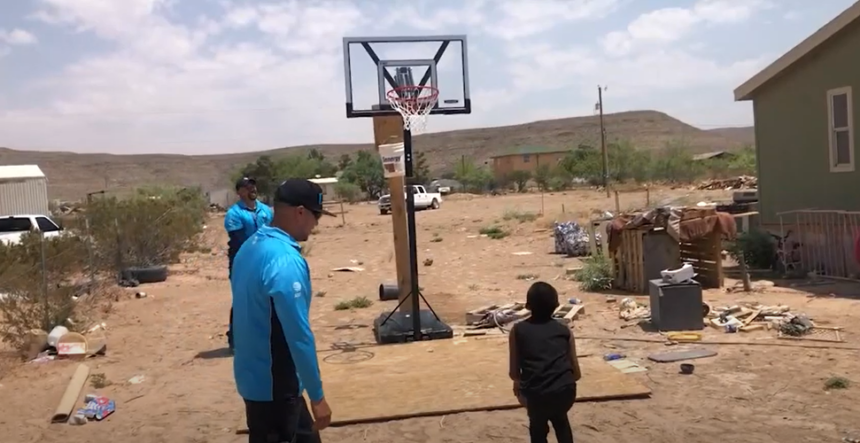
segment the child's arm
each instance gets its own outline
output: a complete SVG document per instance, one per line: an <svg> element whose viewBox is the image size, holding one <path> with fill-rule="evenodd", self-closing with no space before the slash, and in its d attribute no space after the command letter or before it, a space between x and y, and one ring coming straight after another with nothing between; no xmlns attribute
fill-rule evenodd
<svg viewBox="0 0 860 443"><path fill-rule="evenodd" d="M514 330L515 326L511 330L509 334L509 376L511 380L517 383L520 381L520 372L519 361L516 342Z"/></svg>
<svg viewBox="0 0 860 443"><path fill-rule="evenodd" d="M575 381L579 381L581 379L582 375L577 355L575 340L572 329L571 328L569 337L570 349L570 355L573 372Z"/></svg>
<svg viewBox="0 0 860 443"><path fill-rule="evenodd" d="M513 393L521 405L525 406L526 404L525 400L520 391L520 378L521 374L519 362L519 358L517 348L514 329L516 328L516 325L513 326L509 334L509 376L513 382Z"/></svg>

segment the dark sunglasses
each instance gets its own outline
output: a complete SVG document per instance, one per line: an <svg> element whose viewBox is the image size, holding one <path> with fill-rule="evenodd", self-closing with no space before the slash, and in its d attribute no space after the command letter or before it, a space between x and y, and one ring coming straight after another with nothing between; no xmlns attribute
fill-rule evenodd
<svg viewBox="0 0 860 443"><path fill-rule="evenodd" d="M320 220L323 214L321 212L310 209L309 209L306 207L302 206L302 208L311 213L317 221Z"/></svg>

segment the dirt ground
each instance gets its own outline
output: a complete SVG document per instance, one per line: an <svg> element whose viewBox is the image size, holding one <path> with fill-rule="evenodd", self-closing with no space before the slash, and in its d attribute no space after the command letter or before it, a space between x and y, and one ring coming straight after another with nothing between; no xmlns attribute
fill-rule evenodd
<svg viewBox="0 0 860 443"><path fill-rule="evenodd" d="M205 237L212 246L212 253L190 255L173 268L168 282L143 287L150 297L136 300L130 290L106 317L109 342L106 356L88 360L92 373L102 373L113 384L97 391L117 400L117 412L105 421L79 427L49 424L49 419L77 363L64 361L16 364L0 380L0 434L3 442L67 442L71 439L92 442L191 442L238 443L247 439L234 433L241 406L233 382L231 361L222 351L230 299L226 268L226 236L217 217L212 220ZM622 352L649 369L647 373L633 374L654 391L651 399L577 404L571 414L577 441L591 443L628 442L835 442L860 430L857 387L825 392L824 380L835 375L858 381L859 351L773 346L786 343L763 331L730 335L709 328L706 338L749 342L716 347L719 356L696 361L695 375L679 376L676 364L654 365L645 358L649 353L666 349L663 344L579 338L579 348L588 353ZM600 294L581 293L576 284L559 277L576 261L552 254L551 234L543 229L555 218L584 219L592 209L614 209L614 201L593 190L546 195L543 200L546 216L533 222L503 221L505 211L540 211L541 197L535 194L498 197L452 197L438 210L418 213L419 259L433 258L433 266L420 266L421 284L430 303L450 324L462 324L464 311L491 303L522 300L529 282L514 278L527 272L554 283L566 297L580 297L587 305L587 314L575 323L577 336L660 338L637 327L623 329L615 307ZM376 302L367 309L336 311L333 305L360 295L375 299L380 281L395 279L390 217L378 216L374 204L347 205L346 226L339 219L325 219L311 242L310 262L315 290L325 294L313 300L312 321L320 349L339 342L372 343L371 322L381 311L391 309L395 302ZM525 414L521 409L445 416L329 429L322 434L326 441L409 442L528 442ZM822 296L813 297L795 288L778 287L768 293L732 294L709 289L705 300L722 304L755 300L765 304L785 304L826 324L845 327L846 346L858 347L856 323L860 315L857 285L810 286ZM652 191L652 202L680 201L687 204L711 197L725 197L720 192ZM478 229L497 221L507 225L513 234L499 241L476 236ZM644 194L621 194L622 209L644 205ZM330 272L338 266L363 266L364 272ZM444 396L445 380L426 380L437 384ZM138 375L146 377L139 385L127 381ZM379 374L380 389L384 389L384 374Z"/></svg>

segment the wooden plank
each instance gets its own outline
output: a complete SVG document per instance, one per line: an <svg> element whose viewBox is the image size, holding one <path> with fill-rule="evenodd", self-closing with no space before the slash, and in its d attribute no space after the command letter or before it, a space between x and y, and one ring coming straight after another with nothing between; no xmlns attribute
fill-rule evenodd
<svg viewBox="0 0 860 443"><path fill-rule="evenodd" d="M503 340L494 341L461 339L381 346L355 350L350 357L341 352L331 352L326 355L321 354L320 363L328 401L335 412L333 425L379 421L421 416L440 415L469 411L517 408L519 404L510 392L507 364L507 342ZM600 400L648 396L651 390L597 358L585 358L580 361L584 377L578 384L577 401ZM370 359L363 361L357 358L360 351Z"/></svg>

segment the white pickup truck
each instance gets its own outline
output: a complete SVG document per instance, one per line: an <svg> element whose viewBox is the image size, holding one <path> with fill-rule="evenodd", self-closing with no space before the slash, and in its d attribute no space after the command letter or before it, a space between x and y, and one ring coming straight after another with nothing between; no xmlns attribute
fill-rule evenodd
<svg viewBox="0 0 860 443"><path fill-rule="evenodd" d="M427 209L437 209L441 206L442 198L440 193L428 193L423 185L412 185L411 190L414 196L414 205L416 210ZM379 198L378 203L379 212L382 216L388 214L391 210L391 198L390 194L385 194Z"/></svg>
<svg viewBox="0 0 860 443"><path fill-rule="evenodd" d="M29 232L42 232L46 238L56 237L60 235L63 229L49 217L44 215L33 215L21 214L23 215L0 216L0 243L11 244L16 244L20 242L22 236Z"/></svg>

